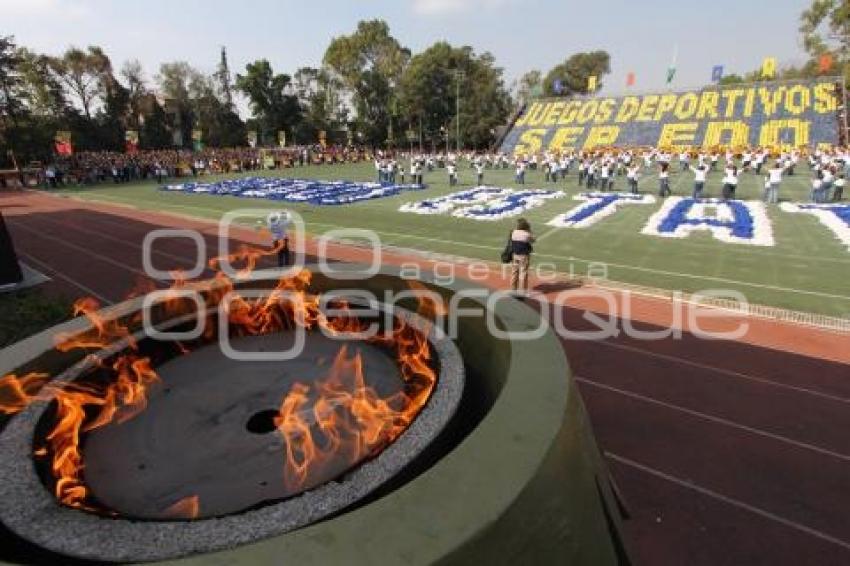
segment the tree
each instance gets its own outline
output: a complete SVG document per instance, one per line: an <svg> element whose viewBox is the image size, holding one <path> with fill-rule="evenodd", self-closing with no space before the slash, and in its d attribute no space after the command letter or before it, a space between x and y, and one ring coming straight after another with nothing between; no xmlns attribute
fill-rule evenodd
<svg viewBox="0 0 850 566"><path fill-rule="evenodd" d="M0 151L0 162L6 162L7 152L16 149L14 146L18 141L17 131L21 123L25 109L20 101L21 91L23 81L20 74L21 59L13 37L9 36L0 36Z"/></svg>
<svg viewBox="0 0 850 566"><path fill-rule="evenodd" d="M206 144L215 147L230 147L244 145L246 135L244 123L235 112L232 105L221 99L217 90L217 81L215 76L209 77L199 74L194 74L189 83L188 88L195 125L202 131L202 138Z"/></svg>
<svg viewBox="0 0 850 566"><path fill-rule="evenodd" d="M348 110L342 100L342 90L343 86L340 80L327 70L308 67L304 67L297 70L293 78L295 91L303 112L303 118L297 129L297 138L301 140L313 140L317 139L319 131L325 131L331 141L343 141L335 138L334 134L345 128L348 114Z"/></svg>
<svg viewBox="0 0 850 566"><path fill-rule="evenodd" d="M598 80L598 88L602 87L602 77L610 73L610 55L605 51L597 51L577 53L552 69L546 76L543 82L544 92L548 95L558 94L554 92L554 80L560 80L562 87L560 94L566 95L587 93L588 80L589 76L596 76Z"/></svg>
<svg viewBox="0 0 850 566"><path fill-rule="evenodd" d="M382 20L360 21L354 33L333 38L325 53L323 63L338 76L346 88L351 92L356 112L356 127L368 143L381 146L387 138L393 92L410 57L410 51L402 46L390 33L388 24Z"/></svg>
<svg viewBox="0 0 850 566"><path fill-rule="evenodd" d="M477 56L473 49L467 46L455 48L445 42L438 42L412 58L401 79L399 90L403 111L410 119L410 125L415 128L421 123L423 136L434 144L447 141L456 145L457 108L460 101L461 144L485 148L492 141L494 130L503 124L510 107L510 99L503 82L501 69L495 66L494 58L489 52Z"/></svg>
<svg viewBox="0 0 850 566"><path fill-rule="evenodd" d="M86 52L73 46L65 52L62 57L50 59L50 65L56 76L63 85L79 104L86 118L91 119L94 105L97 99L105 94L105 86L108 82L103 79L107 76L111 76L111 64L109 59L100 47L94 46L89 46Z"/></svg>
<svg viewBox="0 0 850 566"><path fill-rule="evenodd" d="M799 30L802 36L803 45L810 57L803 70L809 76L815 76L823 74L820 68L819 59L825 55L831 55L840 70L839 73L845 77L846 85L850 88L850 3L846 0L813 0L811 6L802 13Z"/></svg>
<svg viewBox="0 0 850 566"><path fill-rule="evenodd" d="M50 57L36 53L22 47L17 51L20 58L19 70L22 81L21 100L33 114L58 119L65 115L67 108L67 104L62 86L50 69Z"/></svg>
<svg viewBox="0 0 850 566"><path fill-rule="evenodd" d="M167 114L154 94L147 92L138 101L139 117L139 144L142 149L158 149L170 146L173 140Z"/></svg>
<svg viewBox="0 0 850 566"><path fill-rule="evenodd" d="M245 144L245 125L236 113L231 98L228 103L228 93L221 88L225 81L229 84L229 70L227 82L223 76L221 64L218 72L209 77L182 61L162 64L157 79L162 94L165 100L165 111L169 116L172 129L178 130L181 144L186 145L190 142L192 130L199 129L205 144L215 147L236 146ZM223 64L226 71L226 53Z"/></svg>
<svg viewBox="0 0 850 566"><path fill-rule="evenodd" d="M232 85L231 76L227 59L226 48L222 45L220 61L214 77L217 83L220 96L224 104L229 108L233 109Z"/></svg>
<svg viewBox="0 0 850 566"><path fill-rule="evenodd" d="M265 58L246 65L246 71L245 75L237 74L236 81L236 88L248 97L253 115L257 122L260 137L271 141L276 138L278 130L290 131L298 125L302 119L300 105L292 84L291 76L284 74L275 74L269 62Z"/></svg>
<svg viewBox="0 0 850 566"><path fill-rule="evenodd" d="M47 159L52 151L52 142L56 130L65 125L66 109L61 88L48 67L47 57L16 46L12 37L0 37L0 166L11 166L11 154L14 154L19 164L34 159Z"/></svg>
<svg viewBox="0 0 850 566"><path fill-rule="evenodd" d="M813 58L829 52L844 54L845 58L850 50L850 4L845 0L813 0L812 5L801 16L800 32L803 37L803 46Z"/></svg>
<svg viewBox="0 0 850 566"><path fill-rule="evenodd" d="M740 84L745 82L745 79L741 76L737 74L729 74L721 77L721 78L718 84L722 86Z"/></svg>
<svg viewBox="0 0 850 566"><path fill-rule="evenodd" d="M141 105L142 100L148 93L143 69L141 63L137 60L130 60L125 62L120 72L121 77L125 80L128 96L130 109L129 124L136 128L140 127L140 122L144 120Z"/></svg>
<svg viewBox="0 0 850 566"><path fill-rule="evenodd" d="M786 80L816 78L826 73L843 74L846 78L850 69L850 3L846 0L813 0L811 6L801 14L799 30L801 34L803 46L810 58L800 66L788 65L778 68L775 79ZM774 79L774 77L765 78L759 68L740 77L742 82L760 82ZM830 56L839 68L843 67L843 71L822 70L820 60L822 56ZM720 84L735 84L722 80Z"/></svg>
<svg viewBox="0 0 850 566"><path fill-rule="evenodd" d="M0 36L0 120L6 121L8 119L12 124L16 124L19 115L23 110L21 99L23 81L20 70L22 59L13 38L9 36Z"/></svg>
<svg viewBox="0 0 850 566"><path fill-rule="evenodd" d="M196 77L201 74L184 61L177 61L161 64L159 73L156 78L160 92L164 99L164 109L169 118L169 124L177 133L175 141L184 146L191 142L191 132L194 127L194 116L191 99L189 92L189 83Z"/></svg>
<svg viewBox="0 0 850 566"><path fill-rule="evenodd" d="M521 102L526 101L537 93L542 92L543 82L543 76L541 71L536 69L526 72L519 80L516 95L517 101Z"/></svg>
<svg viewBox="0 0 850 566"><path fill-rule="evenodd" d="M146 81L141 63L137 60L130 60L125 62L120 72L121 77L124 79L126 87L128 100L129 112L127 120L128 128L140 131L140 146L141 144L141 129L148 116L146 111L151 111L152 107L148 98L150 94ZM154 96L153 100L159 105Z"/></svg>
<svg viewBox="0 0 850 566"><path fill-rule="evenodd" d="M167 115L157 98L149 89L142 65L138 60L128 60L122 67L120 74L124 81L128 96L129 114L127 118L127 128L139 131L139 147L146 149L158 149L170 146L172 141Z"/></svg>

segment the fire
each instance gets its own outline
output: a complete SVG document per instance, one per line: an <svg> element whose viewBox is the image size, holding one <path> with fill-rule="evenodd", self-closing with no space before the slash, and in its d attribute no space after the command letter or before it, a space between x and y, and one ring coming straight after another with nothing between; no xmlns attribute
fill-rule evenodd
<svg viewBox="0 0 850 566"><path fill-rule="evenodd" d="M81 433L90 431L113 422L123 422L137 414L146 406L147 388L159 379L152 369L148 358L136 358L132 355L118 357L111 368L115 373L115 379L104 388L78 383L49 383L45 385L43 375L39 380L43 386L37 394L27 396L27 403L37 400L46 401L54 400L56 404L55 425L46 438L49 449L46 453L42 447L37 450L37 455L52 454L51 470L56 480L54 492L58 500L67 506L92 509L87 503L88 491L83 482L82 473L84 468L80 442ZM25 406L20 403L8 403L4 401L1 411L10 413ZM3 378L0 383L9 383L12 391L22 382L11 375Z"/></svg>
<svg viewBox="0 0 850 566"><path fill-rule="evenodd" d="M176 519L194 519L199 516L200 508L200 498L196 495L194 496L189 496L181 499L166 509L164 513L167 516Z"/></svg>
<svg viewBox="0 0 850 566"><path fill-rule="evenodd" d="M404 392L384 399L365 382L362 357L359 351L349 357L347 345L340 348L326 377L314 384L312 391L308 385L296 383L283 399L275 425L285 441L284 480L290 490L311 487L307 482L312 470L321 468L331 457L345 453L353 463L375 455L392 442L408 427L424 405L436 382L437 374L427 363L430 353L427 342L420 334L404 324L392 332L396 338L372 340L379 343L385 341L398 343L396 352L407 386Z"/></svg>
<svg viewBox="0 0 850 566"><path fill-rule="evenodd" d="M402 392L384 399L365 382L362 358L358 350L352 356L345 345L339 350L325 378L310 385L296 383L282 400L275 426L285 441L283 480L290 489L309 488L310 475L333 455L349 457L352 463L376 454L403 433L425 404L438 378L431 366L427 331L418 331L398 318L391 329L363 341L393 352L405 383ZM126 339L130 351L106 360L90 355L103 379L93 382L51 382L48 374L32 373L19 377L13 374L0 378L0 413L15 414L36 401L55 402L55 423L45 439L46 445L35 448L37 457L48 459L55 482L55 496L65 506L94 510L85 485L81 435L109 424L125 422L146 408L149 389L160 380L149 358L140 356L129 326L139 321L135 319L124 322L103 315L96 300L86 297L74 303L74 315L87 317L92 329L76 335L58 334L54 343L59 351L102 349ZM220 271L209 281L190 283L205 296L206 306L213 311L229 293L230 298L223 311L234 335L261 335L301 326L306 329L320 328L332 335L361 332L366 326L341 300L332 305L345 313L331 318L322 313L320 296L309 292L312 275L307 269L294 274L280 279L269 295L252 299L233 294L234 282ZM261 258L277 252L244 247L226 259L245 263L236 279L248 276ZM180 500L167 509L169 517L195 519L200 509L197 495ZM166 294L162 308L167 317L194 312L195 306L183 296ZM216 337L215 313L207 315L203 338L206 342ZM430 316L438 312L437 306L420 301L420 312ZM179 272L175 274L174 292L189 285ZM223 258L213 258L209 267L218 268ZM181 353L189 353L192 347L178 343Z"/></svg>
<svg viewBox="0 0 850 566"><path fill-rule="evenodd" d="M207 262L210 269L219 271L221 264L225 261L231 264L235 262L241 262L245 265L236 272L236 279L240 280L248 278L255 269L258 263L262 258L276 255L283 247L285 243L281 242L272 249L263 249L252 246L246 244L242 244L237 251L226 256L212 258Z"/></svg>
<svg viewBox="0 0 850 566"><path fill-rule="evenodd" d="M34 401L56 401L55 426L46 436L47 446L36 449L36 457L52 455L51 472L56 479L54 494L61 503L71 507L92 509L86 502L88 495L82 476L84 468L80 444L81 433L90 431L113 422L123 422L133 417L146 407L148 387L159 380L148 358L138 358L133 354L118 356L111 367L103 368L112 371L114 376L107 386L103 387L73 382L49 382L48 374L32 373L19 377L12 373L0 378L0 413L13 414L20 412ZM99 333L108 334L110 326L99 318L95 318L102 326L96 327ZM92 342L84 340L74 340L77 348L88 348Z"/></svg>
<svg viewBox="0 0 850 566"><path fill-rule="evenodd" d="M0 378L0 413L11 414L15 414L23 410L33 401L34 397L38 391L49 379L48 374L32 372L18 378L15 374L9 374Z"/></svg>
<svg viewBox="0 0 850 566"><path fill-rule="evenodd" d="M67 352L76 349L103 349L113 342L122 339L129 339L131 347L136 347L128 328L115 319L105 319L99 311L100 305L98 301L89 297L75 301L73 308L73 316L85 316L90 322L93 328L91 332L75 335L61 333L56 336L55 344L58 351Z"/></svg>

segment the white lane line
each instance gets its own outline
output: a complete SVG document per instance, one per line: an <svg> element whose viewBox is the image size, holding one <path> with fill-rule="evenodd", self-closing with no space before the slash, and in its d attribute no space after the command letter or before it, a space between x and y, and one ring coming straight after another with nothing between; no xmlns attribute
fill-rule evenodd
<svg viewBox="0 0 850 566"><path fill-rule="evenodd" d="M93 203L99 202L104 204L127 203L136 203L131 208L156 212L155 208L138 206L138 202L128 198L117 197L113 195L96 195L84 197L80 196L73 197L77 200ZM809 261L813 260L837 263L850 263L850 260L808 255L800 255L770 252L761 248L758 252L760 257L765 256L781 259L799 259ZM191 210L203 210L220 215L225 212L220 209L195 205L184 205L173 203L161 205L165 208L177 208ZM723 253L734 253L751 255L754 250L747 250L732 246L727 246L723 249ZM694 241L688 241L688 245L696 248L718 250L715 245ZM391 232L378 232L387 235L429 240L429 238L407 234L402 234ZM594 226L594 231L605 232L612 234L621 234L615 229L610 229L602 225ZM450 243L456 243L468 247L478 247L484 249L492 250L492 246L484 246L462 242L446 242ZM310 223L317 226L337 228L337 225L311 221ZM528 218L539 216L535 211L530 211ZM442 242L447 241L438 239L430 239L431 241ZM552 257L566 259L561 256L548 256ZM562 228L558 228L554 231L565 230ZM597 261L595 260L580 260L584 261ZM200 218L196 214L194 218ZM580 259L572 257L568 259Z"/></svg>
<svg viewBox="0 0 850 566"><path fill-rule="evenodd" d="M85 292L86 294L96 298L103 304L110 305L114 304L114 302L85 285L53 268L42 261L35 258L29 253L18 250L17 254L23 257L28 261L35 264L42 269L49 272L51 275L63 280Z"/></svg>
<svg viewBox="0 0 850 566"><path fill-rule="evenodd" d="M82 259L87 256L95 258L120 268L140 275L146 278L153 279L147 274L141 270L135 268L93 251L89 249L72 243L62 239L46 235L39 231L17 223L14 227L16 229L21 229L35 235L38 238L42 238L73 249L83 254Z"/></svg>
<svg viewBox="0 0 850 566"><path fill-rule="evenodd" d="M535 243L537 243L541 242L545 240L556 233L561 229L556 227L552 227L554 228L551 228L546 232L537 238L536 237Z"/></svg>
<svg viewBox="0 0 850 566"><path fill-rule="evenodd" d="M844 454L762 430L735 422L724 418L718 417L635 393L604 384L599 382L576 376L575 380L589 386L605 390L649 404L659 406L704 420L740 430L806 450L847 462L850 462L850 455Z"/></svg>
<svg viewBox="0 0 850 566"><path fill-rule="evenodd" d="M832 401L844 403L850 403L850 398L840 396L779 382L775 382L768 379L750 375L728 369L711 366L698 362L666 354L645 350L635 347L603 340L597 340L592 343L600 345L677 363L703 370L735 378L751 381L762 384L806 394Z"/></svg>
<svg viewBox="0 0 850 566"><path fill-rule="evenodd" d="M780 253L772 253L766 250L758 250L759 255L787 259L817 260L838 263L850 263L850 260L807 255L808 256ZM138 202L128 198L117 197L113 195L97 195L88 197L77 196L76 199L91 202L106 202L113 201L118 202L135 203L134 208L156 212L157 209L138 206ZM484 246L471 243L451 241L414 235L383 231L375 231L380 234L445 243L456 243L463 246L492 250L492 246ZM161 205L166 208L178 208L190 210L203 210L220 215L225 213L220 209L195 205L184 205L173 203ZM726 253L750 254L751 250L740 249L735 247L727 246L722 250ZM690 240L687 245L703 249L718 249L712 245ZM604 262L626 269L639 269L653 272L653 270L629 265ZM585 262L598 261L579 258L553 255L548 255L548 257L573 260L574 259ZM339 226L332 224L310 221L315 226L335 228ZM595 226L594 230L615 233L615 230L608 229L603 226ZM548 238L550 234L548 232L538 239L539 242L544 236ZM565 229L561 228L554 228L553 233ZM658 272L663 273L677 274L675 272ZM702 276L693 276L699 278L705 278ZM540 253L536 255L546 255Z"/></svg>
<svg viewBox="0 0 850 566"><path fill-rule="evenodd" d="M606 457L626 467L632 468L687 489L697 492L710 498L752 513L767 519L841 547L850 551L850 543L838 538L792 520L782 517L771 512L736 499L719 493L689 481L671 475L617 454L605 451Z"/></svg>
<svg viewBox="0 0 850 566"><path fill-rule="evenodd" d="M833 299L850 300L850 296L833 294L743 281L720 277L705 275L696 275L692 274L603 261L572 256L566 256L536 252L535 256L563 260L568 262L595 263L603 263L607 265L623 269L690 279L702 281L711 281L788 293L802 294ZM459 246L486 250L495 253L493 246L455 240L448 240L415 235L376 230L374 231L380 235L411 239L446 244L454 247ZM174 204L163 204L162 208L183 208L193 210L206 210L220 214L224 214L221 210L200 206L190 206ZM318 222L310 220L308 224L316 226L337 228L337 225ZM88 200L97 200L102 198L108 200L115 197L105 197L100 196ZM138 208L145 210L152 210L142 207Z"/></svg>
<svg viewBox="0 0 850 566"><path fill-rule="evenodd" d="M110 236L101 232L90 230L76 226L66 224L49 219L41 219L52 224L60 226L65 229L69 229L84 233L90 234L97 237L141 250L142 250L142 245L127 239ZM180 256L156 249L152 249L152 253L154 253L182 263L192 264L195 260L186 256ZM213 273L212 269L206 268L204 273Z"/></svg>

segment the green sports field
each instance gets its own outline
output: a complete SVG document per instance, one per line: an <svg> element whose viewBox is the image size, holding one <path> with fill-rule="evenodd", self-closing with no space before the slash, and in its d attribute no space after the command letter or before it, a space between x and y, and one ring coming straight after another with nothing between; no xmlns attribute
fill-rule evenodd
<svg viewBox="0 0 850 566"><path fill-rule="evenodd" d="M551 200L525 214L540 239L535 248L537 262L554 263L558 270L584 276L590 262L606 263L609 279L644 286L690 292L712 289L734 289L744 294L750 303L850 318L850 253L815 217L805 214L790 214L773 205L767 207L777 245L771 248L718 242L707 232L700 232L684 239L670 239L640 234L642 227L661 204L628 206L586 229L552 229L544 223L579 204L570 198ZM399 205L471 187L474 182L474 172L466 165L460 167L460 187L450 189L444 169L425 174L427 190L343 206L290 205L270 200L160 192L153 182L58 190L88 199L215 219L229 209L249 207L270 208L290 207L303 215L309 232L316 234L339 226L376 230L384 244L496 261L514 220L486 222L441 215L422 216L398 211ZM263 173L269 175L330 180L374 180L375 172L372 163L312 166ZM779 195L782 200L807 201L811 176L806 166L800 166L796 175L785 178ZM737 191L739 199L760 199L763 183L762 177L744 172ZM485 184L514 188L513 170L486 170ZM690 195L693 175L674 172L670 180L674 195ZM528 171L525 188L554 188L553 183L544 183L541 171ZM713 173L706 186L706 196L720 196L722 171ZM556 186L571 196L579 192L575 171ZM656 194L657 178L653 172L641 178L641 190ZM625 178L617 178L615 190L626 191Z"/></svg>

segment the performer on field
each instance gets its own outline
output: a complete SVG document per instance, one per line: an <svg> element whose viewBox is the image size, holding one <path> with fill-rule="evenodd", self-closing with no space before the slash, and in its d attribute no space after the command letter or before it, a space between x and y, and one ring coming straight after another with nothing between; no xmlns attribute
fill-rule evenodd
<svg viewBox="0 0 850 566"><path fill-rule="evenodd" d="M723 182L722 199L727 200L734 199L740 173L736 165L731 165L726 168Z"/></svg>
<svg viewBox="0 0 850 566"><path fill-rule="evenodd" d="M695 176L694 180L693 199L701 199L703 196L703 192L708 173L708 167L704 165L699 165L697 168L691 167L691 170Z"/></svg>
<svg viewBox="0 0 850 566"><path fill-rule="evenodd" d="M844 187L846 186L846 181L845 174L841 173L835 181L834 184L834 188L832 198L833 202L838 202L842 200L843 196Z"/></svg>
<svg viewBox="0 0 850 566"><path fill-rule="evenodd" d="M638 164L633 164L628 167L626 173L628 183L630 190L632 194L638 194L638 182L640 167Z"/></svg>
<svg viewBox="0 0 850 566"><path fill-rule="evenodd" d="M447 166L447 170L449 181L450 186L456 186L458 181L457 174L457 167L453 162L449 162Z"/></svg>
<svg viewBox="0 0 850 566"><path fill-rule="evenodd" d="M669 196L671 192L669 181L669 161L659 161L659 196L663 198Z"/></svg>
<svg viewBox="0 0 850 566"><path fill-rule="evenodd" d="M485 167L482 161L478 160L475 164L475 167L477 179L477 185L480 186L484 184L484 171Z"/></svg>

